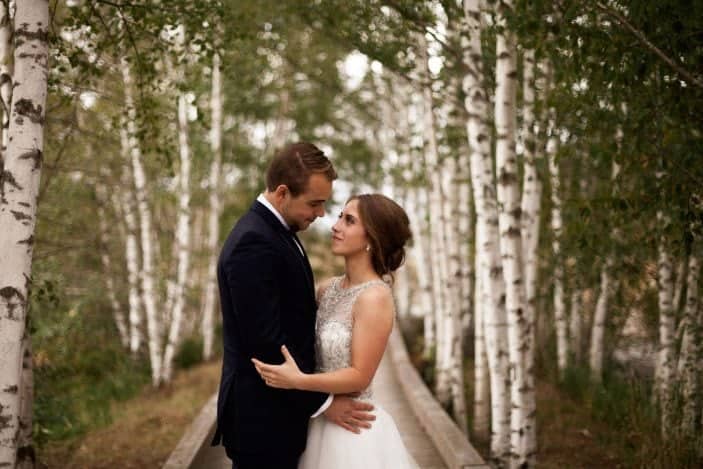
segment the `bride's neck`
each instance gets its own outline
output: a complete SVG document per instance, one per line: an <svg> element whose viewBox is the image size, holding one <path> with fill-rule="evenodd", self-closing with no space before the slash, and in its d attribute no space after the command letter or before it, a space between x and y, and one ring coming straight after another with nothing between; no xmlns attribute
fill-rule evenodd
<svg viewBox="0 0 703 469"><path fill-rule="evenodd" d="M373 268L369 256L363 254L345 257L345 274L347 287L356 285L379 278Z"/></svg>

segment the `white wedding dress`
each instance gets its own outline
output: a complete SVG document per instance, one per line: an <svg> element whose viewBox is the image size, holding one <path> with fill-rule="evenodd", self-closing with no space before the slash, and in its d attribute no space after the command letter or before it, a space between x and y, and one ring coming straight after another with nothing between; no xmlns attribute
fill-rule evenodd
<svg viewBox="0 0 703 469"><path fill-rule="evenodd" d="M371 429L362 429L360 434L352 433L333 423L322 416L311 420L308 435L306 449L299 462L298 469L413 469L417 467L405 447L392 417L373 399L372 384L362 392L358 399L373 403L375 419L372 423ZM318 310L316 325L316 350L317 372L326 372L351 366L352 307L359 293L369 286L376 284L388 285L379 280L368 282L346 289L340 288L342 277L336 277L321 297Z"/></svg>

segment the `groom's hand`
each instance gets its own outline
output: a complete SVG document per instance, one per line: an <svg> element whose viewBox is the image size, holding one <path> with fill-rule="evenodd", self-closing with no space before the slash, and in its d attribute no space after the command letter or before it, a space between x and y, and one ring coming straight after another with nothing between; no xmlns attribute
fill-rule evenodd
<svg viewBox="0 0 703 469"><path fill-rule="evenodd" d="M345 429L354 433L360 433L362 428L366 429L371 428L371 421L375 420L375 416L370 413L375 407L369 403L358 401L345 396L334 396L334 399L324 414L326 418Z"/></svg>

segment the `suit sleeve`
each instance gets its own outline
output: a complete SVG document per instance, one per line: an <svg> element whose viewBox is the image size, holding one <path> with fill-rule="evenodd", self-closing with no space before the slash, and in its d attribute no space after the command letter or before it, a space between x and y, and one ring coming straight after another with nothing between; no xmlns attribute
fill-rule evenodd
<svg viewBox="0 0 703 469"><path fill-rule="evenodd" d="M248 352L254 357L267 363L279 364L284 362L280 349L282 345L287 344L291 353L296 357L296 351L291 348L285 332L282 328L281 313L282 306L280 300L277 270L279 261L279 256L269 242L252 233L243 237L224 266L226 281L234 306L234 312L240 339ZM293 390L278 390L283 398L287 400L304 414L310 416L324 403L329 395L321 393Z"/></svg>

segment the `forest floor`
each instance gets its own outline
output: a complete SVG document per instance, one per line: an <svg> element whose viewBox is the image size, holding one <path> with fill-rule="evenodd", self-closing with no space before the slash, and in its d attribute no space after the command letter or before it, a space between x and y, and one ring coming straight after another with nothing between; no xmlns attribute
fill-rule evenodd
<svg viewBox="0 0 703 469"><path fill-rule="evenodd" d="M135 398L112 404L112 422L107 426L93 430L75 439L51 442L38 453L38 467L43 469L112 468L134 469L161 467L177 444L185 430L217 388L219 382L221 366L219 361L214 361L178 371L172 383L160 389L154 389L148 386Z"/></svg>
<svg viewBox="0 0 703 469"><path fill-rule="evenodd" d="M559 469L624 468L628 467L621 454L622 442L607 425L596 421L591 415L590 411L576 401L570 398L552 384L542 381L537 384L538 467L545 469ZM472 443L486 459L489 453L488 442L472 439Z"/></svg>
<svg viewBox="0 0 703 469"><path fill-rule="evenodd" d="M76 439L49 443L39 454L39 467L48 469L59 468L136 468L161 467L187 427L216 388L219 381L220 362L211 362L178 372L172 384L157 391L148 387L134 398L112 405L112 423L105 427L93 430ZM618 455L622 442L604 425L594 421L589 412L554 386L544 382L538 386L539 466L543 468L622 468L626 466ZM485 454L485 444L474 442L479 450Z"/></svg>

